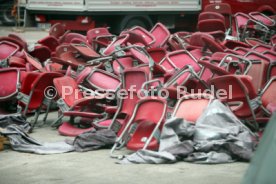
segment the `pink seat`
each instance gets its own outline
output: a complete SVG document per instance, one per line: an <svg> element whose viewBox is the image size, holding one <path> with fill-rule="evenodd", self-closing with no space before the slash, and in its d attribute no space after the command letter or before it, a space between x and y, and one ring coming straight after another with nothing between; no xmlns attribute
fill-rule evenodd
<svg viewBox="0 0 276 184"><path fill-rule="evenodd" d="M49 35L55 37L57 39L58 39L65 34L69 32L66 32L65 28L61 23L57 23L53 25L52 25L49 31Z"/></svg>
<svg viewBox="0 0 276 184"><path fill-rule="evenodd" d="M155 40L155 37L149 32L145 29L139 26L136 26L130 29L130 30L136 33L137 34L142 36L145 40L146 41L146 45L144 46L149 46L153 44L154 44Z"/></svg>
<svg viewBox="0 0 276 184"><path fill-rule="evenodd" d="M59 134L64 136L68 136L75 137L85 132L90 131L94 129L93 127L87 128L78 128L73 125L72 124L68 122L64 122L58 129Z"/></svg>
<svg viewBox="0 0 276 184"><path fill-rule="evenodd" d="M116 40L115 40L109 44L105 50L103 52L104 55L110 55L114 52L116 47L119 46L123 47L125 46L127 41L129 37L129 34L126 34L122 35L116 38Z"/></svg>
<svg viewBox="0 0 276 184"><path fill-rule="evenodd" d="M83 56L85 58L91 59L94 58L99 58L100 56L99 54L90 47L86 45L74 44L70 44L70 45L75 51L76 52L77 52Z"/></svg>
<svg viewBox="0 0 276 184"><path fill-rule="evenodd" d="M255 20L260 22L265 25L271 27L275 26L275 21L267 16L259 12L251 12L249 13L250 17L251 17Z"/></svg>
<svg viewBox="0 0 276 184"><path fill-rule="evenodd" d="M265 51L262 53L266 58L270 59L270 62L272 62L276 61L276 52L270 51Z"/></svg>
<svg viewBox="0 0 276 184"><path fill-rule="evenodd" d="M154 36L155 40L155 42L150 46L153 48L155 48L164 47L168 40L170 36L170 32L169 31L163 24L159 23L158 23L151 29L150 33Z"/></svg>
<svg viewBox="0 0 276 184"><path fill-rule="evenodd" d="M100 48L107 47L109 43L110 44L112 40L115 36L111 34L108 30L108 28L102 27L100 28L95 28L88 30L86 36L87 34L87 39L88 43L92 45L92 48L96 49L94 50L99 50Z"/></svg>
<svg viewBox="0 0 276 184"><path fill-rule="evenodd" d="M240 55L243 56L252 51L252 49L243 47L237 47L233 50L236 52Z"/></svg>
<svg viewBox="0 0 276 184"><path fill-rule="evenodd" d="M4 37L0 37L0 43L5 41L6 42L10 43L8 44L10 45L14 45L12 46L17 48L17 51L27 50L26 45L26 43L22 41L23 40L16 38L18 37L8 37L2 36Z"/></svg>
<svg viewBox="0 0 276 184"><path fill-rule="evenodd" d="M225 18L226 28L231 28L232 22L232 10L230 5L226 3L212 3L214 4L209 4L205 6L204 11L205 12L216 12L222 14Z"/></svg>
<svg viewBox="0 0 276 184"><path fill-rule="evenodd" d="M117 76L113 74L103 70L99 69L95 69L93 70L92 70L85 80L90 89L93 89L98 90L103 92L106 91L115 92L120 86L121 82Z"/></svg>
<svg viewBox="0 0 276 184"><path fill-rule="evenodd" d="M86 38L87 37L78 33L66 33L68 34L64 34L61 38L60 36L59 42L63 44L66 43L64 44L68 43L66 44L72 43L73 38L74 39L77 39L83 42L84 43L88 42L87 41Z"/></svg>
<svg viewBox="0 0 276 184"><path fill-rule="evenodd" d="M165 57L167 53L166 49L162 48L151 48L147 50L147 51L151 57L154 61L156 63L160 63L164 57Z"/></svg>
<svg viewBox="0 0 276 184"><path fill-rule="evenodd" d="M224 22L225 22L225 20L224 16L219 13L215 12L207 12L203 11L205 12L200 13L198 19L198 21L206 20L211 19L218 19Z"/></svg>
<svg viewBox="0 0 276 184"><path fill-rule="evenodd" d="M12 99L16 96L19 91L20 70L15 68L8 68L4 69L0 69L0 77L1 81L0 86L0 101L7 101Z"/></svg>
<svg viewBox="0 0 276 184"><path fill-rule="evenodd" d="M260 44L267 44L265 42L259 39L255 38L245 38L245 43L246 43L252 47Z"/></svg>
<svg viewBox="0 0 276 184"><path fill-rule="evenodd" d="M1 49L0 56L0 61L1 61L10 57L14 55L16 55L14 54L20 50L20 47L18 45L8 41L2 40L4 41L0 41L0 51Z"/></svg>
<svg viewBox="0 0 276 184"><path fill-rule="evenodd" d="M56 53L56 57L52 57L51 60L56 63L58 63L65 66L70 66L74 69L76 70L79 66L80 65L84 66L86 65L86 61L100 57L101 56L97 53L91 48L86 45L72 44L68 45L62 45L58 47L57 48Z"/></svg>
<svg viewBox="0 0 276 184"><path fill-rule="evenodd" d="M198 22L198 30L202 32L206 32L221 31L225 32L226 30L225 26L225 22L224 22L220 19L204 19L206 20L202 20Z"/></svg>
<svg viewBox="0 0 276 184"><path fill-rule="evenodd" d="M198 72L200 70L200 66L198 65L197 61L190 53L190 52L183 50L179 50L177 51L173 51L175 52L168 53L166 57L168 61L172 66L173 68L180 69L188 65L192 66L195 71Z"/></svg>
<svg viewBox="0 0 276 184"><path fill-rule="evenodd" d="M147 99L140 100L136 105L133 113L131 117L124 128L123 132L117 139L111 151L111 155L119 145L126 145L127 149L134 150L144 149L157 150L159 147L159 137L155 136L161 131L163 125L166 112L167 105L165 101L161 99L157 98L158 99L145 98Z"/></svg>
<svg viewBox="0 0 276 184"><path fill-rule="evenodd" d="M253 50L257 52L262 53L266 51L269 51L273 48L269 45L263 44L258 44L253 47L252 48Z"/></svg>
<svg viewBox="0 0 276 184"><path fill-rule="evenodd" d="M227 49L231 49L232 50L238 47L248 48L252 47L246 43L240 41L232 40L227 40L223 42L223 46L227 48Z"/></svg>
<svg viewBox="0 0 276 184"><path fill-rule="evenodd" d="M270 41L273 46L275 46L276 44L276 35L275 35L271 37L271 41Z"/></svg>
<svg viewBox="0 0 276 184"><path fill-rule="evenodd" d="M223 75L225 76L221 76L211 79L210 83L214 86L216 90L225 90L227 95L225 96L220 96L220 100L228 104L235 115L240 118L244 119L253 118L255 124L255 128L258 128L255 111L256 111L251 105L250 100L251 100L257 97L257 95L256 91L253 86L252 82L252 78L250 76L242 75L238 76L232 75Z"/></svg>
<svg viewBox="0 0 276 184"><path fill-rule="evenodd" d="M261 99L262 105L267 111L267 107L269 108L270 105L270 109L274 109L276 102L276 92L275 94L276 86L276 78L275 76L271 78L267 83L264 88L261 92L260 95L261 93ZM273 110L272 112L274 112Z"/></svg>
<svg viewBox="0 0 276 184"><path fill-rule="evenodd" d="M22 110L22 114L26 116L27 112L35 110L36 114L32 125L34 127L37 121L39 115L43 107L47 107L46 115L45 116L44 121L46 121L49 109L50 109L50 104L45 103L45 99L47 99L47 96L45 96L45 90L46 90L51 86L53 86L53 79L63 76L61 73L50 72L44 73L35 73L31 72L26 75L21 87L20 93L18 95L18 100L20 101L19 105L23 108ZM54 95L55 91L54 92L52 88L52 91L48 91L49 93ZM53 99L49 99L47 100L51 100Z"/></svg>
<svg viewBox="0 0 276 184"><path fill-rule="evenodd" d="M39 40L38 43L49 48L52 52L54 52L57 46L60 44L58 40L56 40L58 39L52 36L48 36L44 38Z"/></svg>
<svg viewBox="0 0 276 184"><path fill-rule="evenodd" d="M211 100L215 98L208 94L199 94L195 93L197 94L191 94L185 95L179 99L172 115L172 117L182 118L183 119L190 122L195 123L196 123L197 120L201 115L206 108L207 108L211 101Z"/></svg>
<svg viewBox="0 0 276 184"><path fill-rule="evenodd" d="M24 53L27 63L28 63L36 70L38 70L42 72L43 72L47 70L43 67L42 63L33 58L33 57L24 51Z"/></svg>
<svg viewBox="0 0 276 184"><path fill-rule="evenodd" d="M210 51L214 53L217 52L223 52L225 49L225 47L217 42L211 37L206 36L202 36L202 40L205 45L205 47L209 49Z"/></svg>
<svg viewBox="0 0 276 184"><path fill-rule="evenodd" d="M53 81L55 87L58 95L60 98L58 101L58 106L59 106L62 113L52 124L52 126L58 126L59 122L63 117L64 116L69 116L72 118L79 116L93 119L94 118L103 118L104 114L101 113L103 112L95 112L95 106L97 101L101 101L105 99L105 97L103 96L96 97L94 96L84 96L84 94L79 90L78 85L74 79L68 76L63 76L65 77L55 78ZM72 121L75 119L71 119Z"/></svg>
<svg viewBox="0 0 276 184"><path fill-rule="evenodd" d="M249 15L239 12L240 13L237 13L234 15L237 29L238 32L238 30L243 28L243 26L245 26L251 18L250 17Z"/></svg>
<svg viewBox="0 0 276 184"><path fill-rule="evenodd" d="M51 51L48 47L41 45L39 46L35 46L34 50L28 53L31 55L31 56L37 59L41 62L43 62L50 58L51 56Z"/></svg>
<svg viewBox="0 0 276 184"><path fill-rule="evenodd" d="M71 52L75 50L70 44L61 44L56 48L55 52L55 56L53 57L59 57L60 58L63 53L67 52Z"/></svg>
<svg viewBox="0 0 276 184"><path fill-rule="evenodd" d="M124 89L128 91L126 98L123 98L119 100L119 104L116 112L112 120L113 121L105 121L97 123L96 127L108 127L114 131L115 131L119 136L122 131L126 123L129 119L133 112L134 108L136 104L139 99L137 94L141 89L143 85L148 79L147 73L142 69L138 68L132 68L128 69L125 69L121 76L121 89ZM133 94L129 92L130 89L134 90Z"/></svg>
<svg viewBox="0 0 276 184"><path fill-rule="evenodd" d="M120 75L121 71L125 70L129 68L133 68L134 66L133 57L129 56L125 56L127 57L122 57L115 59L117 60L112 61L112 66L113 70L116 75Z"/></svg>
<svg viewBox="0 0 276 184"><path fill-rule="evenodd" d="M21 68L25 68L26 63L25 59L19 58L21 57L11 56L9 59L8 63L9 67Z"/></svg>
<svg viewBox="0 0 276 184"><path fill-rule="evenodd" d="M252 64L252 65L247 74L248 75L252 77L252 79L254 86L256 90L262 89L265 83L266 83L267 77L268 68L270 63L270 60L266 57L259 53L255 52L250 52L245 55L245 57L250 60L251 60Z"/></svg>
<svg viewBox="0 0 276 184"><path fill-rule="evenodd" d="M19 44L20 42L20 44L22 47L22 49L27 50L28 50L28 48L27 41L23 38L17 34L13 33L10 33L8 36L8 37L14 39L12 40L16 40Z"/></svg>

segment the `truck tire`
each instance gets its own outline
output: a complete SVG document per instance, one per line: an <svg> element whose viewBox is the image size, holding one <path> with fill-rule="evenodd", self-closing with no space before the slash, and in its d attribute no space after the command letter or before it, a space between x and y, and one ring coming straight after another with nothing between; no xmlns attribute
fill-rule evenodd
<svg viewBox="0 0 276 184"><path fill-rule="evenodd" d="M1 8L0 15L1 21L4 25L9 26L15 25L15 16L14 18L11 14L13 6L14 1L10 1L6 2L2 2L4 3L0 5L0 10Z"/></svg>
<svg viewBox="0 0 276 184"><path fill-rule="evenodd" d="M120 33L122 30L131 28L132 27L136 26L140 26L148 30L153 26L153 24L149 16L137 15L126 15L119 24L118 28L117 28L116 32Z"/></svg>

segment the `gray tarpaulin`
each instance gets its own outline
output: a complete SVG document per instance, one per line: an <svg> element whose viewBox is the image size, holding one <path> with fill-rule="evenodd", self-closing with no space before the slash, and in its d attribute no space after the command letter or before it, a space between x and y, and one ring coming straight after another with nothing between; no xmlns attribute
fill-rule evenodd
<svg viewBox="0 0 276 184"><path fill-rule="evenodd" d="M41 154L53 154L69 152L74 151L74 147L64 142L46 143L41 143L32 138L26 133L25 132L23 128L18 125L14 124L12 124L2 129L0 129L0 133L4 135L9 138L10 144L13 150L23 152Z"/></svg>
<svg viewBox="0 0 276 184"><path fill-rule="evenodd" d="M31 126L29 122L25 120L27 119L23 117L22 116L22 115L18 113L14 114L4 115L0 115L0 128L5 128L10 125L14 124L20 126L24 131L25 132L29 132L31 130Z"/></svg>
<svg viewBox="0 0 276 184"><path fill-rule="evenodd" d="M74 146L75 150L75 151L82 152L100 149L103 148L110 148L115 142L116 137L116 133L111 130L107 129L97 130L99 131L93 130L88 131L81 134L75 138L73 142L72 142L69 140L66 142Z"/></svg>
<svg viewBox="0 0 276 184"><path fill-rule="evenodd" d="M162 129L160 141L160 147L158 152L146 150L140 150L132 154L127 156L118 163L152 163L157 164L175 162L181 160L198 163L223 163L232 162L236 160L250 160L255 146L254 139L254 135L247 127L242 124L236 116L232 113L230 109L225 106L218 100L214 100L203 113L196 123L192 123L178 118L173 118L167 121Z"/></svg>

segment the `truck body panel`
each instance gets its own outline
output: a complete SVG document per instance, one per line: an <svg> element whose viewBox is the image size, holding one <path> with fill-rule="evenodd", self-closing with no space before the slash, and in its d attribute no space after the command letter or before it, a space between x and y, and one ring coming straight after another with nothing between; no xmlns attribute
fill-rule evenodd
<svg viewBox="0 0 276 184"><path fill-rule="evenodd" d="M27 5L26 8L27 10L44 11L74 11L83 12L86 10L85 5L83 0L43 0L29 0Z"/></svg>
<svg viewBox="0 0 276 184"><path fill-rule="evenodd" d="M136 11L140 12L147 11L152 11L156 12L165 11L173 12L176 11L180 12L191 11L200 11L201 9L201 1L199 0L157 0L151 1L135 0L129 1L131 0L101 0L97 1L93 0L86 0L86 3L87 11L95 12L102 11L106 12L115 11L115 12L120 11Z"/></svg>
<svg viewBox="0 0 276 184"><path fill-rule="evenodd" d="M133 1L127 0L86 0L82 1L74 0L28 0L27 10L56 11L77 11L81 12L85 11L90 12L122 12L135 11L139 12L150 11L156 11L154 12L165 11L172 12L177 11L181 12L188 11L201 11L201 0L157 0L153 1L131 0Z"/></svg>
<svg viewBox="0 0 276 184"><path fill-rule="evenodd" d="M25 25L33 25L33 22L39 24L52 24L58 22L62 23L67 29L76 30L86 30L94 26L105 26L116 27L121 30L125 27L129 26L138 25L149 29L155 22L161 22L170 28L183 27L189 27L194 30L198 14L203 10L206 5L217 3L228 3L232 9L232 13L241 12L248 13L254 11L259 11L270 15L276 13L276 5L275 0L153 0L149 1L143 0L28 0L26 7Z"/></svg>

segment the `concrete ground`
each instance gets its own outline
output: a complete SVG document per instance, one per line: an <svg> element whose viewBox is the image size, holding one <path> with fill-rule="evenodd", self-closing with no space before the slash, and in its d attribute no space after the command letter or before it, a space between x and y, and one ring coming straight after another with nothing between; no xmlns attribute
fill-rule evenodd
<svg viewBox="0 0 276 184"><path fill-rule="evenodd" d="M23 38L30 44L34 43L40 39L44 37L49 34L48 33L47 30L43 30L39 28L28 28L18 27L20 28L12 27L1 27L0 25L0 36L8 36L9 33L14 33L19 35Z"/></svg>
<svg viewBox="0 0 276 184"><path fill-rule="evenodd" d="M117 165L116 160L109 158L109 150L101 150L82 153L78 153L74 152L70 153L51 155L38 155L25 153L21 153L10 150L0 151L0 184L13 184L17 183L24 184L35 183L44 184L57 184L64 183L68 184L85 183L118 183L122 184L137 183L141 184L154 183L162 184L173 183L198 184L239 184L248 166L248 163L237 163L213 165L202 165L180 162L175 164L155 165ZM35 129L31 136L40 141L49 142L64 140L66 138L59 135L57 131L51 128L47 124L42 127ZM19 30L18 34L27 39L28 43L33 43L37 40L47 35L47 32L36 29L25 29L25 31ZM0 27L0 36L6 36L13 30L12 28ZM48 123L53 121L57 117L56 113L51 113L49 119Z"/></svg>
<svg viewBox="0 0 276 184"><path fill-rule="evenodd" d="M22 153L10 150L5 150L0 153L0 184L16 184L14 183L26 184L32 183L37 184L57 184L64 183L69 184L100 183L105 184L110 183L131 184L148 184L156 183L161 184L174 183L197 184L239 184L249 164L240 162L228 164L208 165L203 165L180 162L173 164L156 165L142 164L132 164L122 165L116 164L116 159L109 158L109 150L100 150L81 153L76 152L51 155L39 155L26 153ZM42 127L35 129L31 136L40 141L47 142L63 141L67 137L60 136L56 130L49 127L49 123L54 121L57 116L57 113L51 113L46 124Z"/></svg>

